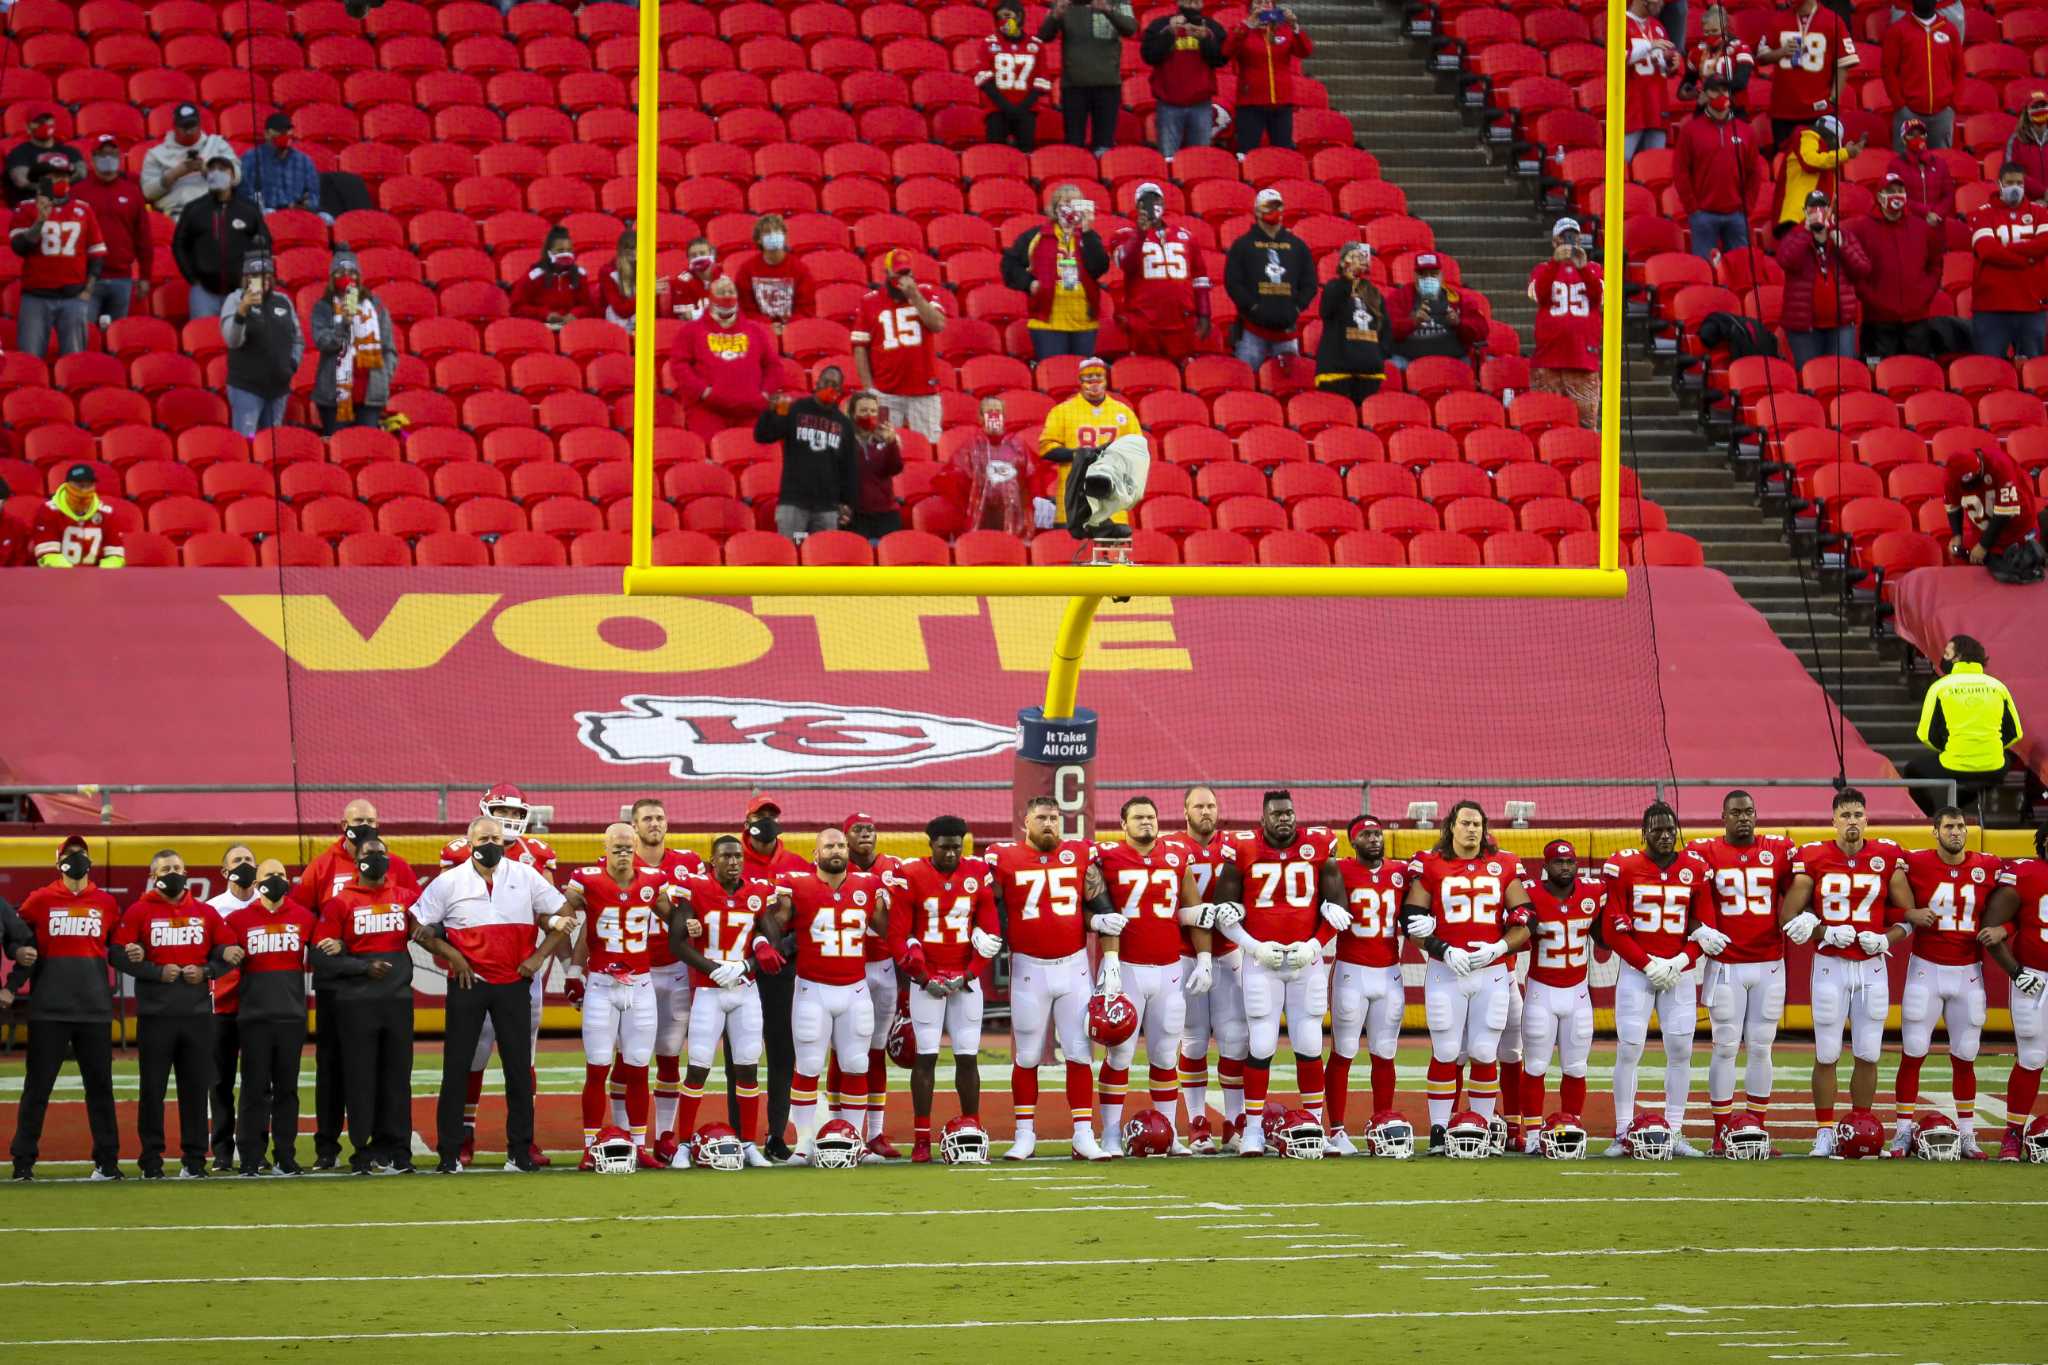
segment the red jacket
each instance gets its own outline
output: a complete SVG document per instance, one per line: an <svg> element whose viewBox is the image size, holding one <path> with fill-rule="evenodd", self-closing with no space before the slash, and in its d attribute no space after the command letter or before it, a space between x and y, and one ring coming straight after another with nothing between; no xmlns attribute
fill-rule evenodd
<svg viewBox="0 0 2048 1365"><path fill-rule="evenodd" d="M1781 326L1788 333L1857 325L1861 317L1856 287L1871 276L1870 259L1853 233L1844 232L1841 247L1817 249L1814 235L1801 223L1787 226L1780 237L1775 256L1785 273Z"/></svg>
<svg viewBox="0 0 2048 1365"><path fill-rule="evenodd" d="M1271 27L1254 28L1242 21L1225 43L1224 56L1235 64L1238 78L1236 105L1283 106L1294 104L1293 82L1299 61L1311 56L1315 47L1307 35L1292 24L1284 22Z"/></svg>
<svg viewBox="0 0 2048 1365"><path fill-rule="evenodd" d="M1702 113L1684 122L1678 133L1674 153L1674 185L1685 212L1747 213L1758 185L1770 183L1768 168L1756 145L1754 130L1746 122L1733 118L1718 121Z"/></svg>
<svg viewBox="0 0 2048 1365"><path fill-rule="evenodd" d="M1845 235L1854 237L1870 263L1871 272L1856 285L1864 320L1874 323L1896 324L1922 321L1928 317L1941 280L1946 235L1909 210L1894 223L1877 214L1860 217L1845 228Z"/></svg>
<svg viewBox="0 0 2048 1365"><path fill-rule="evenodd" d="M1142 33L1140 48L1143 59L1152 67L1150 87L1158 103L1174 106L1206 106L1212 102L1217 92L1216 68L1225 64L1224 49L1229 39L1218 22L1205 17L1197 22L1202 32L1184 37L1175 33L1171 26L1180 16L1176 10L1154 20Z"/></svg>
<svg viewBox="0 0 2048 1365"><path fill-rule="evenodd" d="M1925 22L1909 14L1888 25L1881 44L1881 71L1884 87L1894 106L1923 114L1934 114L1949 109L1964 78L1963 42L1952 25L1938 14Z"/></svg>
<svg viewBox="0 0 2048 1365"><path fill-rule="evenodd" d="M1904 152L1894 154L1886 173L1897 175L1907 184L1908 213L1924 218L1929 211L1949 218L1955 211L1955 180L1941 152L1927 147L1918 153Z"/></svg>
<svg viewBox="0 0 2048 1365"><path fill-rule="evenodd" d="M2043 259L2048 256L2048 210L2028 202L2012 209L1996 199L1970 215L1971 248L1976 257L1972 302L1973 312L2031 312L2041 310L2044 300L2044 277L2048 271Z"/></svg>
<svg viewBox="0 0 2048 1365"><path fill-rule="evenodd" d="M2023 114L2019 126L2009 138L2004 150L2004 159L2018 162L2026 170L2026 198L2037 201L2048 195L2048 140L2036 140L2026 135L2027 121Z"/></svg>
<svg viewBox="0 0 2048 1365"><path fill-rule="evenodd" d="M90 206L98 220L106 249L103 267L103 279L125 279L132 274L146 281L153 277L153 242L149 231L152 214L135 179L122 174L110 183L90 174L73 186L72 195Z"/></svg>
<svg viewBox="0 0 2048 1365"><path fill-rule="evenodd" d="M736 418L753 419L766 409L768 397L780 376L780 359L776 343L767 326L742 314L729 327L716 324L708 310L702 318L684 328L678 341L674 367L677 390L686 403Z"/></svg>
<svg viewBox="0 0 2048 1365"><path fill-rule="evenodd" d="M579 265L564 271L547 271L537 264L513 290L512 311L515 316L545 321L550 315L566 315L574 317L594 316L596 311L590 281Z"/></svg>

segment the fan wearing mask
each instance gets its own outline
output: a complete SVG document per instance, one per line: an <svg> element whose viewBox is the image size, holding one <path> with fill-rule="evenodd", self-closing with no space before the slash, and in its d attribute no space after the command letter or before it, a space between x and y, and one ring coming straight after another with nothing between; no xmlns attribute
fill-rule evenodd
<svg viewBox="0 0 2048 1365"><path fill-rule="evenodd" d="M557 331L570 320L591 315L593 311L592 292L589 277L577 261L570 234L566 228L556 227L549 231L544 241L540 258L513 292L512 309L514 315L543 321Z"/></svg>
<svg viewBox="0 0 2048 1365"><path fill-rule="evenodd" d="M1996 198L1974 211L1967 222L1974 259L1972 335L1977 354L2024 359L2042 354L2048 318L2042 311L2048 292L2048 207L2028 199L2025 166L2010 160L2001 167Z"/></svg>
<svg viewBox="0 0 2048 1365"><path fill-rule="evenodd" d="M229 169L231 186L239 182L240 165L232 146L221 135L203 132L200 107L184 102L173 111L173 128L145 155L140 178L141 191L152 207L176 220L186 207L209 192L207 174L214 161L225 160Z"/></svg>
<svg viewBox="0 0 2048 1365"><path fill-rule="evenodd" d="M2040 201L2048 199L2048 90L2036 89L2029 93L2026 107L2005 147L2004 161L2018 163L2024 171L2025 199Z"/></svg>
<svg viewBox="0 0 2048 1365"><path fill-rule="evenodd" d="M672 362L673 389L685 404L684 425L708 443L723 431L746 428L764 415L781 374L781 360L774 338L765 324L742 315L737 285L730 278L721 277L712 282L704 316L682 328Z"/></svg>
<svg viewBox="0 0 2048 1365"><path fill-rule="evenodd" d="M812 532L845 528L851 524L859 483L860 442L858 430L841 405L844 394L843 373L837 366L828 365L819 373L811 396L780 394L755 422L752 438L760 444L780 444L782 451L781 473L775 515L777 532L798 544Z"/></svg>
<svg viewBox="0 0 2048 1365"><path fill-rule="evenodd" d="M1048 222L1028 228L1013 241L1002 257L1001 268L1004 285L1027 295L1029 314L1027 323L1036 361L1059 355L1086 357L1094 353L1100 321L1100 281L1109 268L1109 255L1095 227L1095 207L1074 184L1060 184L1050 193Z"/></svg>
<svg viewBox="0 0 2048 1365"><path fill-rule="evenodd" d="M790 322L815 316L815 281L801 257L790 250L787 223L780 214L762 214L752 232L757 251L745 257L733 272L743 313L767 324L778 339Z"/></svg>
<svg viewBox="0 0 2048 1365"><path fill-rule="evenodd" d="M15 211L10 224L10 248L21 261L21 305L17 322L17 347L30 355L45 355L51 335L56 335L60 357L84 350L91 295L104 266L106 248L95 212L72 193L72 166L60 153L50 152L37 168L35 198Z"/></svg>
<svg viewBox="0 0 2048 1365"><path fill-rule="evenodd" d="M685 268L671 283L663 286L674 316L687 322L693 322L704 316L709 306L710 286L721 272L715 249L707 239L698 236L685 244Z"/></svg>
<svg viewBox="0 0 2048 1365"><path fill-rule="evenodd" d="M1782 320L1796 368L1819 356L1855 356L1861 312L1857 288L1872 275L1870 261L1858 239L1842 231L1828 195L1815 190L1806 199L1803 222L1782 229L1775 257L1785 273Z"/></svg>
<svg viewBox="0 0 2048 1365"><path fill-rule="evenodd" d="M383 303L364 283L359 260L345 244L338 244L331 264L328 289L311 306L311 333L319 359L312 400L325 435L349 426L377 426L383 419L398 362L392 318Z"/></svg>
<svg viewBox="0 0 2048 1365"><path fill-rule="evenodd" d="M1945 233L1940 226L1910 212L1908 190L1903 178L1889 174L1877 187L1877 213L1855 219L1847 228L1870 260L1871 271L1857 286L1862 309L1861 355L1883 357L1901 354L1932 354L1931 338L1914 330L1931 317L1943 270Z"/></svg>
<svg viewBox="0 0 2048 1365"><path fill-rule="evenodd" d="M88 317L97 317L102 329L128 315L132 304L148 300L156 250L151 233L149 208L138 183L124 171L119 140L112 134L102 134L94 145L88 177L73 186L73 196L93 210L107 246L102 271L90 294Z"/></svg>
<svg viewBox="0 0 2048 1365"><path fill-rule="evenodd" d="M964 493L968 530L991 529L1028 542L1036 531L1056 526L1060 510L1054 498L1059 489L1059 469L1036 459L1022 434L1009 431L1004 402L997 394L981 399L979 410L981 428L972 439L957 446L948 475L956 492Z"/></svg>
<svg viewBox="0 0 2048 1365"><path fill-rule="evenodd" d="M222 152L209 157L204 172L205 192L182 209L172 239L172 254L189 286L189 308L191 318L218 317L227 296L242 282L245 259L254 251L268 251L271 242L260 206L236 191L237 166L231 154Z"/></svg>
<svg viewBox="0 0 2048 1365"><path fill-rule="evenodd" d="M1050 91L1040 40L1025 31L1025 13L1021 0L1000 0L994 10L995 32L984 39L981 63L972 80L989 106L985 119L985 140L994 145L1011 145L1028 154L1037 148L1037 105Z"/></svg>
<svg viewBox="0 0 2048 1365"><path fill-rule="evenodd" d="M1673 183L1688 222L1692 255L1711 261L1717 255L1749 245L1748 209L1760 185L1767 183L1768 169L1757 146L1755 130L1745 121L1735 118L1732 88L1727 79L1717 74L1705 79L1699 113L1687 120L1678 133L1674 150Z"/></svg>
<svg viewBox="0 0 2048 1365"><path fill-rule="evenodd" d="M265 122L264 142L242 155L241 180L244 190L268 212L297 208L320 215L321 196L320 173L308 154L294 146L294 130L290 115L280 112L271 114ZM331 216L321 215L331 223Z"/></svg>
<svg viewBox="0 0 2048 1365"><path fill-rule="evenodd" d="M304 336L290 298L277 287L272 261L267 254L253 253L245 258L241 286L224 300L221 318L221 338L227 350L227 394L233 428L247 438L282 424L292 384L305 348Z"/></svg>
<svg viewBox="0 0 2048 1365"><path fill-rule="evenodd" d="M1894 18L1884 32L1881 47L1881 78L1893 109L1893 146L1902 147L1903 126L1909 119L1925 123L1932 147L1951 147L1955 117L1955 101L1966 77L1962 29L1938 11L1934 0L1912 0L1909 14Z"/></svg>

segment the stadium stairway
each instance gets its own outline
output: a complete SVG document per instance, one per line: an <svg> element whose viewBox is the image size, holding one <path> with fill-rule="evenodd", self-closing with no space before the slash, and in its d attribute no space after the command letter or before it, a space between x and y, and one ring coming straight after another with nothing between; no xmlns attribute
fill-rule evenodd
<svg viewBox="0 0 2048 1365"><path fill-rule="evenodd" d="M1458 260L1464 281L1493 301L1497 317L1530 337L1535 311L1525 292L1529 272L1547 251L1548 218L1538 222L1531 193L1481 142L1477 124L1460 115L1451 80L1428 72L1424 46L1410 38L1398 3L1354 0L1301 0L1294 7L1318 45L1308 69L1329 89L1332 105L1351 119L1361 145L1379 159L1383 176L1407 192L1411 213L1432 224L1439 246ZM1873 647L1866 625L1844 618L1834 584L1809 571L1810 623L1798 565L1789 555L1779 513L1758 507L1751 482L1733 474L1723 451L1709 443L1662 373L1631 343L1626 363L1629 430L1644 494L1665 508L1672 528L1699 540L1709 565L1722 571L1808 669L1829 688L1865 741L1900 766L1914 753L1918 700L1902 681L1900 667Z"/></svg>

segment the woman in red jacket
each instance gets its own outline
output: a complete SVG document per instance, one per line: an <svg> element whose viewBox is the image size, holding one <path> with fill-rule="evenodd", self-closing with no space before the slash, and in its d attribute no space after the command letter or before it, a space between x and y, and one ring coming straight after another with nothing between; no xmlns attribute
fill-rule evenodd
<svg viewBox="0 0 2048 1365"><path fill-rule="evenodd" d="M1313 45L1289 7L1266 0L1254 0L1258 4L1229 36L1223 55L1235 65L1238 78L1236 105L1236 150L1246 154L1265 141L1276 147L1293 149L1294 82L1298 62L1313 54Z"/></svg>
<svg viewBox="0 0 2048 1365"><path fill-rule="evenodd" d="M1783 226L1775 256L1786 274L1781 322L1789 341L1795 367L1819 356L1855 356L1860 309L1855 286L1870 276L1870 260L1858 239L1841 231L1826 193L1816 190L1806 197L1803 222Z"/></svg>

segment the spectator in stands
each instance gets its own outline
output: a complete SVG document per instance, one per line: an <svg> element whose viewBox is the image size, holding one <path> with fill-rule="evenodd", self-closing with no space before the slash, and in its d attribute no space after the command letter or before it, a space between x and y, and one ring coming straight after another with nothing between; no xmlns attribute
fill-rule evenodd
<svg viewBox="0 0 2048 1365"><path fill-rule="evenodd" d="M1778 43L1762 42L1756 50L1756 61L1766 65L1771 81L1770 114L1774 147L1780 147L1819 116L1842 106L1847 71L1860 60L1845 19L1833 8L1812 0L1797 0L1790 11L1776 21Z"/></svg>
<svg viewBox="0 0 2048 1365"><path fill-rule="evenodd" d="M227 349L227 394L233 427L247 438L283 424L286 403L304 350L304 339L290 297L276 287L271 258L253 252L245 259L241 287L226 297L220 317L222 342Z"/></svg>
<svg viewBox="0 0 2048 1365"><path fill-rule="evenodd" d="M240 184L268 213L286 209L300 209L319 214L321 202L320 174L308 154L293 147L293 125L289 115L279 112L269 115L265 125L265 143L251 148L242 158Z"/></svg>
<svg viewBox="0 0 2048 1365"><path fill-rule="evenodd" d="M8 151L4 163L4 189L7 207L14 208L33 200L35 196L34 178L38 167L49 154L61 154L72 167L73 179L84 180L85 160L73 146L57 142L57 110L46 107L33 111L28 118L25 140Z"/></svg>
<svg viewBox="0 0 2048 1365"><path fill-rule="evenodd" d="M1122 94L1121 61L1122 45L1139 31L1130 0L1053 0L1037 36L1042 43L1058 37L1062 48L1061 101L1066 143L1091 150L1100 157L1115 146Z"/></svg>
<svg viewBox="0 0 2048 1365"><path fill-rule="evenodd" d="M1987 674L1988 654L1981 642L1968 635L1952 636L1935 667L1938 675L1925 694L1916 736L1931 752L1908 761L1906 773L1908 777L1955 780L1958 784L1957 800L1965 800L1998 781L2006 768L2006 751L2024 736L2014 700L2003 683ZM1908 788L1915 802L1930 814L1948 801L1940 788Z"/></svg>
<svg viewBox="0 0 2048 1365"><path fill-rule="evenodd" d="M614 260L610 268L601 275L594 288L595 298L606 320L633 334L636 324L635 294L637 263L637 233L630 228L622 232L616 244Z"/></svg>
<svg viewBox="0 0 2048 1365"><path fill-rule="evenodd" d="M251 251L269 249L268 230L260 207L234 190L236 170L231 155L221 154L210 157L205 176L206 194L186 204L172 238L172 254L189 286L189 316L195 318L218 316L224 299L242 278L243 261Z"/></svg>
<svg viewBox="0 0 2048 1365"><path fill-rule="evenodd" d="M1727 78L1714 74L1706 79L1701 111L1681 126L1674 154L1674 187L1688 220L1692 254L1710 261L1718 254L1749 245L1748 209L1759 186L1768 183L1768 169L1756 146L1752 125L1733 116L1733 96Z"/></svg>
<svg viewBox="0 0 2048 1365"><path fill-rule="evenodd" d="M1865 148L1866 140L1860 137L1845 144L1843 124L1834 115L1825 115L1814 121L1813 126L1799 133L1796 143L1784 160L1779 198L1778 217L1781 233L1785 224L1795 224L1802 220L1808 197L1815 192L1825 193L1832 202L1839 180L1839 168L1854 160Z"/></svg>
<svg viewBox="0 0 2048 1365"><path fill-rule="evenodd" d="M1901 149L1891 159L1887 174L1898 176L1906 186L1909 212L1939 228L1953 210L1955 182L1944 158L1930 147L1926 123L1917 119L1908 119L1901 127Z"/></svg>
<svg viewBox="0 0 2048 1365"><path fill-rule="evenodd" d="M60 152L50 152L37 169L35 199L16 208L10 224L10 249L22 260L16 348L37 358L45 355L54 331L60 356L84 351L93 287L103 271L106 248L96 214L86 202L72 193L72 163Z"/></svg>
<svg viewBox="0 0 2048 1365"><path fill-rule="evenodd" d="M397 363L396 334L390 314L381 301L363 283L359 261L345 244L338 244L330 268L329 287L312 305L310 322L313 345L320 356L311 397L325 436L347 426L375 426L381 423L389 399Z"/></svg>
<svg viewBox="0 0 2048 1365"><path fill-rule="evenodd" d="M782 446L781 476L775 512L776 530L798 544L812 532L848 527L852 522L861 473L858 434L852 420L840 407L845 377L837 365L828 365L819 374L812 395L793 399L787 393L779 395L756 421L753 433L756 442Z"/></svg>
<svg viewBox="0 0 2048 1365"><path fill-rule="evenodd" d="M782 215L770 213L758 218L752 234L758 252L742 260L734 276L744 313L768 324L779 339L790 321L815 316L815 281L803 259L789 250L787 226Z"/></svg>
<svg viewBox="0 0 2048 1365"><path fill-rule="evenodd" d="M1109 393L1107 364L1097 357L1085 358L1078 370L1079 391L1057 405L1048 413L1040 434L1039 457L1057 464L1071 463L1075 451L1105 447L1124 436L1144 433L1134 409Z"/></svg>
<svg viewBox="0 0 2048 1365"><path fill-rule="evenodd" d="M1209 146L1212 138L1211 109L1217 90L1216 69L1226 64L1223 49L1228 37L1221 24L1203 15L1203 0L1180 0L1177 8L1149 23L1139 44L1143 59L1152 67L1150 86L1155 97L1159 152L1170 160L1182 146Z"/></svg>
<svg viewBox="0 0 2048 1365"><path fill-rule="evenodd" d="M1396 287L1385 303L1394 348L1387 361L1404 370L1410 361L1428 356L1442 356L1472 361L1474 351L1483 347L1488 333L1487 319L1478 309L1468 307L1463 293L1443 278L1441 260L1435 251L1417 253L1413 263L1414 284Z"/></svg>
<svg viewBox="0 0 2048 1365"><path fill-rule="evenodd" d="M1682 59L1658 17L1664 0L1629 0L1627 22L1629 39L1624 150L1625 158L1631 160L1638 151L1664 148L1668 143L1664 126L1671 76L1679 71Z"/></svg>
<svg viewBox="0 0 2048 1365"><path fill-rule="evenodd" d="M2027 470L2000 446L1957 451L1946 465L1945 508L1952 534L1949 550L1952 557L1986 567L1995 578L2007 583L2039 582L2043 575L2044 557L2038 502Z"/></svg>
<svg viewBox="0 0 2048 1365"><path fill-rule="evenodd" d="M1856 285L1862 312L1861 354L1868 358L1902 354L1933 354L1928 336L1913 331L1930 317L1942 274L1945 237L1937 218L1934 223L1909 211L1907 186L1901 177L1889 174L1877 189L1878 213L1859 218L1848 228L1870 262L1871 272Z"/></svg>
<svg viewBox="0 0 2048 1365"><path fill-rule="evenodd" d="M1007 431L1005 404L999 396L991 395L980 401L981 428L973 440L958 446L952 463L965 481L967 529L994 529L1028 542L1035 531L1056 526L1060 512L1055 497L1060 479L1057 467L1036 459L1022 436Z"/></svg>
<svg viewBox="0 0 2048 1365"><path fill-rule="evenodd" d="M240 165L230 144L220 135L202 133L200 109L189 102L176 107L173 129L146 154L140 179L143 194L154 208L177 220L187 206L209 193L208 171L214 160L224 158L230 168L231 186L240 178Z"/></svg>
<svg viewBox="0 0 2048 1365"><path fill-rule="evenodd" d="M1037 104L1051 89L1049 79L1043 74L1041 41L1025 32L1025 13L1021 0L1001 0L994 9L995 32L985 39L981 64L972 79L990 106L985 119L985 138L990 144L1014 146L1027 153L1036 149Z"/></svg>
<svg viewBox="0 0 2048 1365"><path fill-rule="evenodd" d="M587 274L577 260L569 230L559 225L548 230L540 258L514 290L511 302L513 315L544 321L551 328L558 331L568 322L592 314L591 285Z"/></svg>
<svg viewBox="0 0 2048 1365"><path fill-rule="evenodd" d="M133 304L148 297L154 260L154 246L150 228L148 207L137 182L123 173L118 141L112 134L102 134L95 145L91 161L92 174L74 187L73 194L95 212L107 250L89 302L88 316L96 316L103 328L128 315Z"/></svg>
<svg viewBox="0 0 2048 1365"><path fill-rule="evenodd" d="M1534 391L1558 393L1570 398L1578 409L1581 425L1598 431L1601 405L1600 348L1604 278L1601 267L1591 262L1578 221L1565 216L1552 225L1553 256L1533 269L1527 295L1538 304L1534 328L1531 381Z"/></svg>
<svg viewBox="0 0 2048 1365"><path fill-rule="evenodd" d="M125 567L124 530L115 505L99 498L96 487L97 476L91 464L76 463L68 469L65 481L38 511L31 535L32 553L39 567L64 569L96 566L106 570Z"/></svg>
<svg viewBox="0 0 2048 1365"><path fill-rule="evenodd" d="M1951 147L1955 114L1954 101L1965 78L1963 45L1960 31L1938 14L1933 0L1912 0L1912 15L1892 23L1885 31L1881 49L1881 75L1884 88L1893 105L1893 147L1902 149L1904 124L1912 118L1925 124L1932 147Z"/></svg>
<svg viewBox="0 0 2048 1365"><path fill-rule="evenodd" d="M935 443L941 432L942 406L938 390L937 337L946 326L943 296L935 287L921 284L915 277L910 252L894 248L883 255L881 283L862 298L850 336L857 375L862 388L875 393L893 425L913 430Z"/></svg>
<svg viewBox="0 0 2048 1365"><path fill-rule="evenodd" d="M895 429L883 414L879 400L873 393L857 393L850 403L850 414L855 428L858 476L849 529L873 541L903 527L901 509L894 492L893 479L903 471L903 453Z"/></svg>
<svg viewBox="0 0 2048 1365"><path fill-rule="evenodd" d="M720 274L715 249L709 240L700 236L687 241L685 248L686 268L667 289L675 316L686 321L695 321L703 317L708 306L710 284Z"/></svg>
<svg viewBox="0 0 2048 1365"><path fill-rule="evenodd" d="M1819 356L1857 356L1857 327L1861 316L1857 290L1871 275L1870 260L1856 236L1843 234L1828 196L1817 189L1808 196L1803 221L1782 231L1775 255L1785 275L1781 323L1787 335L1795 368Z"/></svg>
<svg viewBox="0 0 2048 1365"><path fill-rule="evenodd" d="M1235 64L1237 77L1235 149L1240 157L1263 144L1293 149L1294 82L1298 74L1298 63L1312 55L1314 46L1290 7L1267 0L1256 0L1256 5L1232 32L1224 53Z"/></svg>
<svg viewBox="0 0 2048 1365"><path fill-rule="evenodd" d="M1357 404L1377 393L1383 383L1389 325L1389 303L1370 278L1370 250L1364 243L1352 242L1341 248L1334 276L1323 286L1319 311L1322 328L1316 359L1316 386L1319 390L1341 394Z"/></svg>
<svg viewBox="0 0 2048 1365"><path fill-rule="evenodd" d="M1718 77L1733 98L1746 89L1755 70L1755 56L1748 46L1733 34L1726 9L1721 4L1713 4L1703 13L1701 41L1690 50L1678 93L1680 100L1705 105L1709 97L1708 83ZM1674 6L1667 4L1664 19L1672 21L1667 28L1678 42L1683 42L1682 22L1670 13Z"/></svg>
<svg viewBox="0 0 2048 1365"><path fill-rule="evenodd" d="M1936 12L1950 24L1958 34L1967 37L1966 16L1963 0L1949 0L1937 6ZM1889 10L1888 24L1897 25L1903 21L1911 10L1895 2Z"/></svg>
<svg viewBox="0 0 2048 1365"><path fill-rule="evenodd" d="M1268 187L1255 200L1253 226L1228 248L1224 284L1239 316L1232 347L1237 357L1255 371L1270 357L1299 357L1301 317L1316 300L1317 286L1314 256L1306 242L1283 226L1284 199L1279 189Z"/></svg>
<svg viewBox="0 0 2048 1365"><path fill-rule="evenodd" d="M2029 93L2027 105L2006 145L2004 159L2021 165L2025 174L2025 198L2037 202L2048 201L2048 91L2038 89Z"/></svg>
<svg viewBox="0 0 2048 1365"><path fill-rule="evenodd" d="M781 361L774 338L765 325L741 315L737 287L730 278L720 277L711 283L705 315L684 328L678 338L673 365L677 389L686 402L685 425L708 442L721 431L747 428L763 415L780 376Z"/></svg>
<svg viewBox="0 0 2048 1365"><path fill-rule="evenodd" d="M1207 340L1212 328L1211 283L1201 245L1186 228L1166 225L1163 192L1157 183L1145 182L1136 187L1135 224L1118 232L1109 254L1122 273L1123 295L1117 312L1133 353L1179 359L1196 353L1198 340Z"/></svg>
<svg viewBox="0 0 2048 1365"><path fill-rule="evenodd" d="M2010 160L2001 167L1997 198L1977 209L1968 219L1972 252L1976 255L1972 292L1974 348L1978 354L2023 359L2042 354L2048 317L2044 317L2044 259L2048 259L2048 232L2042 231L2047 214L2026 203L2025 168Z"/></svg>
<svg viewBox="0 0 2048 1365"><path fill-rule="evenodd" d="M1052 190L1048 224L1027 229L1013 241L1001 260L1004 285L1028 296L1030 315L1027 325L1037 361L1059 355L1089 356L1094 353L1100 318L1100 281L1109 268L1109 255L1094 227L1095 207L1074 184L1061 184Z"/></svg>

